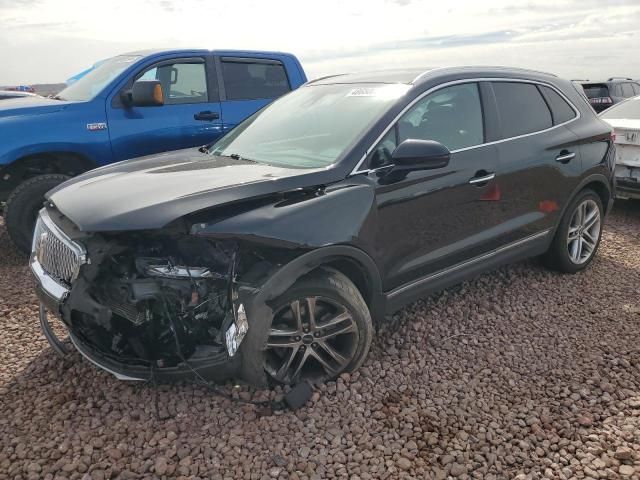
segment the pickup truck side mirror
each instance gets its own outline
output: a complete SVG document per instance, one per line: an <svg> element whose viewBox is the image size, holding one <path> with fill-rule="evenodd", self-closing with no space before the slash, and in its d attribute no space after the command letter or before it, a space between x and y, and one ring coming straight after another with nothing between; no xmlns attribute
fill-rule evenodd
<svg viewBox="0 0 640 480"><path fill-rule="evenodd" d="M140 80L135 82L134 81L132 88L124 91L121 96L123 104L127 106L137 106L141 107L148 106L160 106L164 105L164 96L161 84L159 81L155 80L147 81Z"/></svg>
<svg viewBox="0 0 640 480"><path fill-rule="evenodd" d="M433 140L407 139L402 142L392 153L392 161L396 168L406 170L423 170L441 168L447 166L449 162L451 154L448 148L439 142Z"/></svg>

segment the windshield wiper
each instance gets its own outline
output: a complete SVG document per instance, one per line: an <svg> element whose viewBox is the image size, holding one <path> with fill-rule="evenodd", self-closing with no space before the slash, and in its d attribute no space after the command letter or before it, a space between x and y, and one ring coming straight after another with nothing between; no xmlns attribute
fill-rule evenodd
<svg viewBox="0 0 640 480"><path fill-rule="evenodd" d="M61 101L65 101L65 99L59 95L50 95L49 98Z"/></svg>

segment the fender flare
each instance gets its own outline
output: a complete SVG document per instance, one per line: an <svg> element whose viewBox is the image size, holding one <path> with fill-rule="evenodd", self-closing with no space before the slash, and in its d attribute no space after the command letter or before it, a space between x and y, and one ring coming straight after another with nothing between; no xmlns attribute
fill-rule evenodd
<svg viewBox="0 0 640 480"><path fill-rule="evenodd" d="M373 306L375 299L382 294L382 286L381 277L377 266L372 258L361 249L346 245L336 245L319 248L306 253L296 258L285 265L269 278L262 286L256 300L267 302L281 295L300 277L323 265L335 260L345 259L355 261L364 271L370 284L370 291L366 292L370 297Z"/></svg>
<svg viewBox="0 0 640 480"><path fill-rule="evenodd" d="M586 185L596 182L601 184L606 189L611 199L612 192L609 179L604 175L600 173L593 173L582 179L578 185L574 188L569 197L569 199L563 207L559 219L563 218L571 202L580 191L584 189ZM552 239L555 234L558 227L559 227L560 221L559 220L553 231ZM608 211L608 205L603 205L606 214ZM610 200L609 204L611 204Z"/></svg>

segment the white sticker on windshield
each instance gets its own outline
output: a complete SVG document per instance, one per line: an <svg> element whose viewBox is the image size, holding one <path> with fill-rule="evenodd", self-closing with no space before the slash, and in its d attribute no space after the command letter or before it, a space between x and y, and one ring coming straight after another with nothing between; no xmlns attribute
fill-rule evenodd
<svg viewBox="0 0 640 480"><path fill-rule="evenodd" d="M386 85L373 87L360 87L354 88L347 93L346 97L369 97L388 98L390 99L399 97L405 94L411 87L411 85L403 84L390 84Z"/></svg>
<svg viewBox="0 0 640 480"><path fill-rule="evenodd" d="M364 87L360 87L362 88L356 88L351 90L347 95L348 97L350 96L369 97L376 96L376 91L377 93L378 88Z"/></svg>

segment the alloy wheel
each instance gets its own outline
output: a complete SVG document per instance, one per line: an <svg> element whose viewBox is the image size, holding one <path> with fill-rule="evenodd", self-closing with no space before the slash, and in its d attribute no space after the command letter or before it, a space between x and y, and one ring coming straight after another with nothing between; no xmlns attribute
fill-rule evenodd
<svg viewBox="0 0 640 480"><path fill-rule="evenodd" d="M567 246L570 260L576 264L582 264L588 261L594 253L599 240L601 223L600 209L594 200L590 199L586 199L578 205L573 214L569 223L567 238Z"/></svg>
<svg viewBox="0 0 640 480"><path fill-rule="evenodd" d="M276 311L269 332L266 348L265 368L271 377L282 383L291 383L302 380L318 381L327 378L334 377L346 369L355 356L358 343L358 327L350 311L336 300L319 296L312 296L293 300Z"/></svg>

